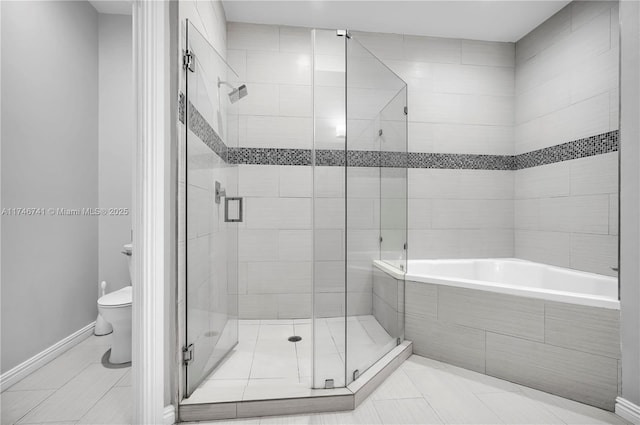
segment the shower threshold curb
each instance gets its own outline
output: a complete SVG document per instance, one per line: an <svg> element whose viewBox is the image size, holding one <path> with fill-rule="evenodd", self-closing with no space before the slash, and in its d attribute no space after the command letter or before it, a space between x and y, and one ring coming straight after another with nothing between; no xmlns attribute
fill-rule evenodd
<svg viewBox="0 0 640 425"><path fill-rule="evenodd" d="M269 399L261 399L230 402L189 403L180 405L178 410L180 422L227 419L246 418L269 416L331 412L353 410L358 406L392 373L412 354L413 346L412 341L404 341L384 356L368 369L355 381L346 387L333 389L309 390L309 396L293 395L289 397L285 396Z"/></svg>

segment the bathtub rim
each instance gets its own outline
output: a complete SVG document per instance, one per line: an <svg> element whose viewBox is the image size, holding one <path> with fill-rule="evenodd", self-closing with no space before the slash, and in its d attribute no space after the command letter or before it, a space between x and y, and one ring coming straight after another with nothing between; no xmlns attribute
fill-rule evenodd
<svg viewBox="0 0 640 425"><path fill-rule="evenodd" d="M401 280L470 289L538 299L576 305L616 310L620 310L620 300L599 296L574 293L574 292L524 287L493 282L461 278L457 279L445 278L440 276L422 275L407 273L381 260L374 260L374 267L396 279ZM489 258L483 259L473 258L475 259L413 260L408 261L458 261L489 260L502 261L506 260L538 264L542 264L549 267L558 267L516 258ZM594 274L588 272L576 271L577 273Z"/></svg>

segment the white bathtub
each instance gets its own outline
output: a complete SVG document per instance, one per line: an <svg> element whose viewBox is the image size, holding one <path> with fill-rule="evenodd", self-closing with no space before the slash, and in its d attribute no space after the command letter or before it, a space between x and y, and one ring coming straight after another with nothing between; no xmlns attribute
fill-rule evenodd
<svg viewBox="0 0 640 425"><path fill-rule="evenodd" d="M409 260L406 275L396 266L380 261L374 261L375 266L398 279L442 285L481 290L567 303L611 309L619 309L617 278L541 264L519 259L463 259L459 260Z"/></svg>

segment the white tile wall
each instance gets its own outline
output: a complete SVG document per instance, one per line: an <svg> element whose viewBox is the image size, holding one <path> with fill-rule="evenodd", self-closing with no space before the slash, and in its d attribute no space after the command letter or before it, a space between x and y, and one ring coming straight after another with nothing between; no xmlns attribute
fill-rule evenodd
<svg viewBox="0 0 640 425"><path fill-rule="evenodd" d="M280 48L280 34L278 26L261 25L242 23L228 23L227 28L227 35L228 39L227 46L230 49L261 51L268 51L279 52Z"/></svg>
<svg viewBox="0 0 640 425"><path fill-rule="evenodd" d="M311 118L297 117L286 117L260 116L248 115L244 121L246 128L240 130L241 137L239 142L241 147L272 148L290 148L309 149L312 147L313 123ZM247 84L249 92L252 90L251 85ZM243 123L241 120L241 127Z"/></svg>
<svg viewBox="0 0 640 425"><path fill-rule="evenodd" d="M618 125L618 17L617 2L575 1L516 43L515 96L516 113L515 152L522 153L617 129ZM515 253L517 257L608 275L616 275L609 267L617 263L617 232L618 153L612 153L522 170L515 171Z"/></svg>
<svg viewBox="0 0 640 425"><path fill-rule="evenodd" d="M450 39L430 37L412 36L404 35L404 59L408 61L426 62L433 63L461 63L461 40L457 39Z"/></svg>
<svg viewBox="0 0 640 425"><path fill-rule="evenodd" d="M239 183L238 192L246 197L276 197L279 195L280 175L278 167L263 165L240 165Z"/></svg>
<svg viewBox="0 0 640 425"><path fill-rule="evenodd" d="M542 263L566 267L570 267L571 249L571 234L562 232L533 231L525 230L515 230L515 254L517 258L521 258Z"/></svg>
<svg viewBox="0 0 640 425"><path fill-rule="evenodd" d="M510 171L416 169L409 169L409 254L411 258L449 258L513 256L514 202L514 173Z"/></svg>
<svg viewBox="0 0 640 425"><path fill-rule="evenodd" d="M529 151L617 128L617 29L612 24L616 11L609 2L574 2L515 44L356 32L354 36L409 84L409 150L417 152L463 153L508 155ZM513 172L509 171L409 169L409 254L414 258L517 256L578 268L590 256L586 242L578 253L576 242L583 235L612 238L617 232L617 153ZM316 300L326 313L344 309L340 296L344 281L344 169L334 167L244 166L240 166L240 194L247 197L247 220L241 233L240 253L244 268L258 270L262 261L279 266L290 260L300 267L315 254L317 290L326 291L324 300ZM250 94L241 108L240 146L252 147L311 148L313 141L310 30L301 28L228 23L228 59L248 85ZM340 116L344 91L343 59L333 32L317 32L316 82L323 86L315 106L321 118L316 123L316 147L340 148L343 141L335 137L336 114ZM378 210L379 176L376 169L351 169L348 175L351 213L357 212L358 220L350 221L362 229L354 249L365 259L377 248L367 242L380 219ZM379 124L355 120L349 124L361 135L352 146L365 149L377 149L378 145L371 142ZM258 305L259 291L270 298L271 284L253 285L247 276L245 311ZM381 80L381 75L369 72L361 83L360 95ZM279 308L292 300L274 299L277 307L261 308L273 318L280 317ZM274 269L263 269L265 280L288 285ZM358 276L356 280L366 288L366 277ZM312 232L312 212L317 230ZM363 55L361 69L368 69ZM340 303L331 310L330 302Z"/></svg>
<svg viewBox="0 0 640 425"><path fill-rule="evenodd" d="M515 47L514 43L504 43L468 40L462 40L461 53L461 61L463 64L495 66L513 67L515 62Z"/></svg>

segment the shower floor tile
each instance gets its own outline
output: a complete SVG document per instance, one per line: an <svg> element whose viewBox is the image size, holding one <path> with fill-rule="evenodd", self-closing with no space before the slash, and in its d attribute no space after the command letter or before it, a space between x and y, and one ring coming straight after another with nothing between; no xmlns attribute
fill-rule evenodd
<svg viewBox="0 0 640 425"><path fill-rule="evenodd" d="M201 384L188 399L188 403L215 402L262 399L267 398L308 395L312 386L312 323L310 319L279 320L239 320L239 342L229 355ZM351 316L347 320L348 335L349 369L357 369L361 372L380 358L395 345L395 339L389 335L373 316ZM316 360L317 382L322 384L325 379L333 379L336 387L344 386L345 354L345 321L343 317L317 319L316 324ZM302 337L300 342L289 342L288 338L293 335Z"/></svg>

